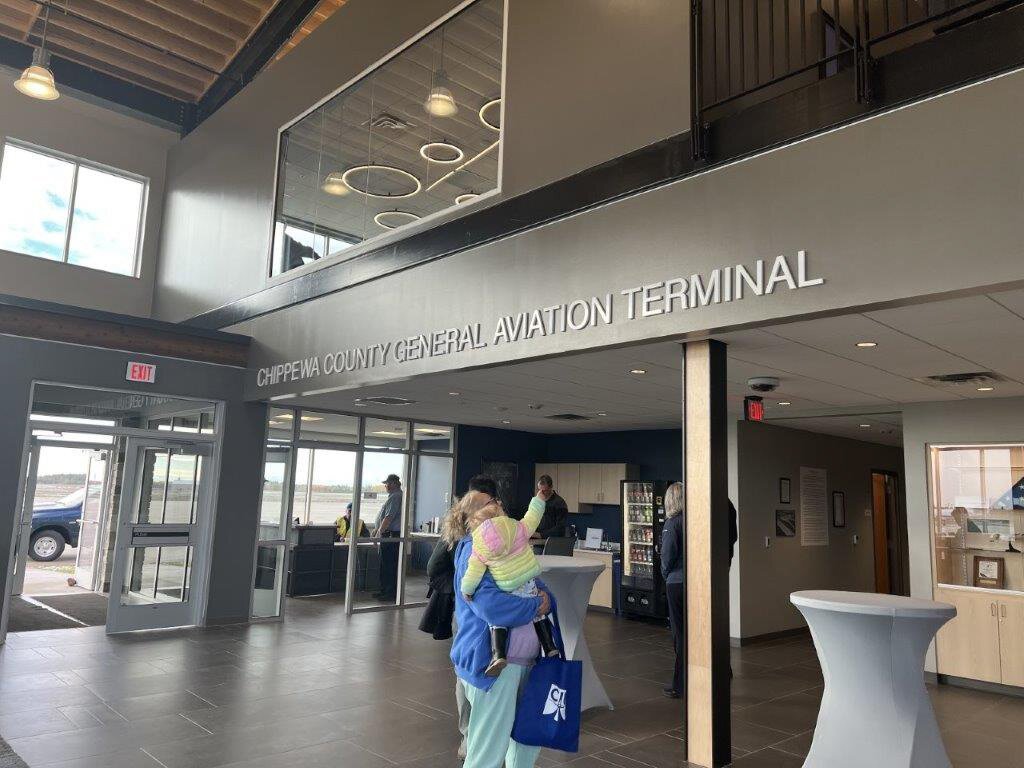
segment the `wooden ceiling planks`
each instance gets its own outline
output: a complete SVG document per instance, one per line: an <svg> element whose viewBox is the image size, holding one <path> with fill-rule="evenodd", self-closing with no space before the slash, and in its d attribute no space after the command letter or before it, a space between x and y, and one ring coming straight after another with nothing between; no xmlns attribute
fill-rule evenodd
<svg viewBox="0 0 1024 768"><path fill-rule="evenodd" d="M50 0L47 46L53 53L130 82L187 102L198 102L247 42L280 0ZM0 0L0 35L38 46L46 16L44 4L35 0ZM303 28L306 35L343 4L345 0L323 0Z"/></svg>

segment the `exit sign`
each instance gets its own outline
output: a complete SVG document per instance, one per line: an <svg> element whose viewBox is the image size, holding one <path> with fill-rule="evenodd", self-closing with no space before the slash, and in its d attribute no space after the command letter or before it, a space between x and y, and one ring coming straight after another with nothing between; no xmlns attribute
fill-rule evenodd
<svg viewBox="0 0 1024 768"><path fill-rule="evenodd" d="M127 366L126 379L128 381L142 383L154 383L156 379L156 366L149 364L138 362L129 362Z"/></svg>
<svg viewBox="0 0 1024 768"><path fill-rule="evenodd" d="M763 398L756 396L748 396L744 398L744 411L745 419L749 421L763 421L764 417L764 409Z"/></svg>

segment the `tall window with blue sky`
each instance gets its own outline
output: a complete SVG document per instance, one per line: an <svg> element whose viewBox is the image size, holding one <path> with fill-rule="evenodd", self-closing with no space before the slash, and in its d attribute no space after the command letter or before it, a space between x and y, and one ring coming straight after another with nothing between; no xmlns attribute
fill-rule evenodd
<svg viewBox="0 0 1024 768"><path fill-rule="evenodd" d="M147 186L146 180L76 159L8 141L4 144L0 172L0 250L7 251L123 275L135 276Z"/></svg>

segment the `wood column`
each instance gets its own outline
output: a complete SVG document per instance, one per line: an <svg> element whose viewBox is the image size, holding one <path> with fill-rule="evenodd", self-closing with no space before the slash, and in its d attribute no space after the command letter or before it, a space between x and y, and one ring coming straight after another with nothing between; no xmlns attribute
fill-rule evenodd
<svg viewBox="0 0 1024 768"><path fill-rule="evenodd" d="M707 768L718 768L731 762L729 616L729 563L726 374L726 346L714 340L688 343L683 346L683 454L686 501L687 669L686 714L686 743L689 763Z"/></svg>

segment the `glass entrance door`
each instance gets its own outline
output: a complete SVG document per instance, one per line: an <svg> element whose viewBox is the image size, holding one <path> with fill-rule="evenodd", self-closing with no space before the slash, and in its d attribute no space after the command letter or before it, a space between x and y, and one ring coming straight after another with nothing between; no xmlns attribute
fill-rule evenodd
<svg viewBox="0 0 1024 768"><path fill-rule="evenodd" d="M128 440L123 488L120 507L106 629L110 633L198 624L201 617L200 596L205 595L205 561L210 519L210 483L215 474L212 465L212 445L182 441L133 438Z"/></svg>

